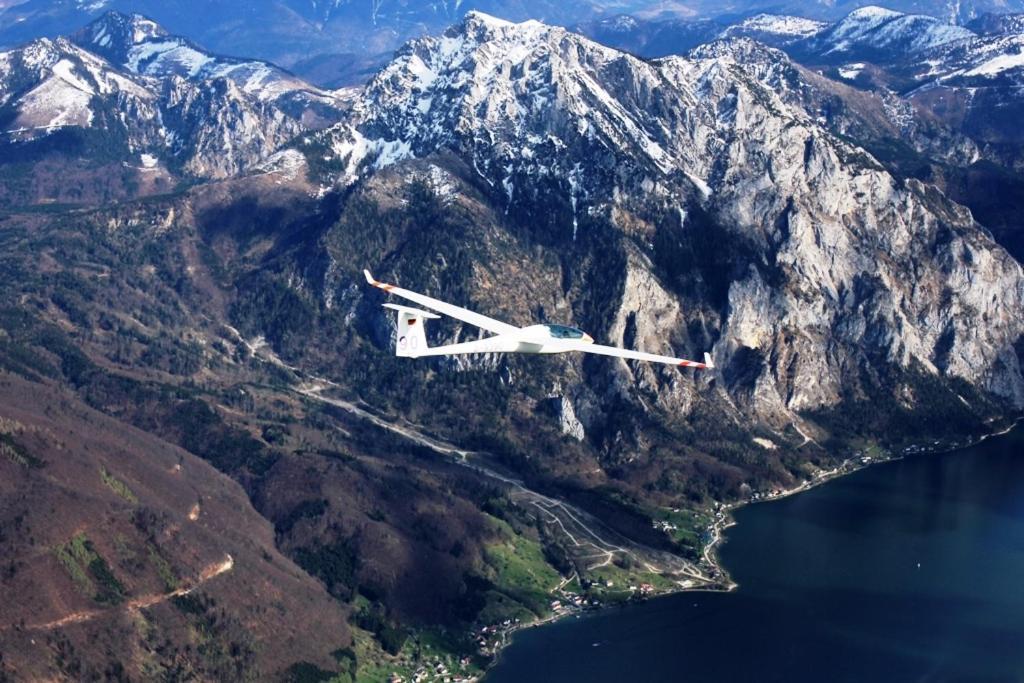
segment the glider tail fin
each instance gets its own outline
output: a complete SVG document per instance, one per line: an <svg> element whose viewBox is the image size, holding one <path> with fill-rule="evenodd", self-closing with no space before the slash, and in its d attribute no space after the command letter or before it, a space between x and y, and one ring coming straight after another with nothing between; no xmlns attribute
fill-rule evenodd
<svg viewBox="0 0 1024 683"><path fill-rule="evenodd" d="M438 315L412 308L393 304L385 304L383 306L397 311L396 357L415 357L420 355L428 349L428 345L425 330L425 320L430 319L437 319Z"/></svg>
<svg viewBox="0 0 1024 683"><path fill-rule="evenodd" d="M711 356L709 353L705 352L704 355L704 363L707 369L712 369L715 367Z"/></svg>

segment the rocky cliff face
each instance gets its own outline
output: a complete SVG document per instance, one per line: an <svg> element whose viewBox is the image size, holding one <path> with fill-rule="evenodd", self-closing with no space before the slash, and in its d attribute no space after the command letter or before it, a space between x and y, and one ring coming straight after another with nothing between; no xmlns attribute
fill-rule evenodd
<svg viewBox="0 0 1024 683"><path fill-rule="evenodd" d="M576 319L597 324L606 341L687 355L711 346L721 368L713 389L704 377L684 390L656 389L665 406L686 409L697 395L719 394L738 409L781 429L799 413L833 406L873 385L890 368L965 381L1016 406L1024 405L1024 388L1014 347L1022 331L1018 316L1024 291L1020 266L979 229L968 212L923 183L897 181L866 152L830 134L804 106L794 66L780 53L768 50L769 60L750 60L753 45L741 40L715 43L682 57L645 62L541 23L511 24L475 14L440 38L413 42L367 86L347 121L321 135L314 148L329 148L337 161L336 181L346 184L405 159L455 157L476 176L472 182L512 217L528 206L552 202L563 208L541 238L582 259L581 232L611 229L624 258L606 276L621 284L600 306L609 316L595 321L577 295L586 286L568 265L559 274ZM618 372L634 387L654 380L659 371L622 365Z"/></svg>

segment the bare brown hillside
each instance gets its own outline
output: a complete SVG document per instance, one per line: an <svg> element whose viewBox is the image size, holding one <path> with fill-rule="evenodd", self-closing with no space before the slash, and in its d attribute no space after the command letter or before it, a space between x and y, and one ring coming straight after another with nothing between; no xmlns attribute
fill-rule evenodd
<svg viewBox="0 0 1024 683"><path fill-rule="evenodd" d="M256 513L239 485L190 453L90 409L66 393L4 374L0 380L0 553L4 559L0 577L0 649L4 673L16 680L109 678L123 674L137 680L164 674L214 680L270 676L302 661L331 665L330 653L351 643L344 609L314 580L275 550L272 526Z"/></svg>

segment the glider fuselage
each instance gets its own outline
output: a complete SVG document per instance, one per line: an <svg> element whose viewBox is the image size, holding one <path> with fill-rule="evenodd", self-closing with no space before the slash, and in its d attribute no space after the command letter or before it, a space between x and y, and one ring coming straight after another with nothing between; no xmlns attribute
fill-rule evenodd
<svg viewBox="0 0 1024 683"><path fill-rule="evenodd" d="M510 332L497 335L483 339L435 347L430 347L420 344L412 337L400 336L398 340L398 355L412 357L466 353L510 353L543 354L563 353L577 349L566 342L590 344L594 341L591 336L576 328L561 325L537 324Z"/></svg>

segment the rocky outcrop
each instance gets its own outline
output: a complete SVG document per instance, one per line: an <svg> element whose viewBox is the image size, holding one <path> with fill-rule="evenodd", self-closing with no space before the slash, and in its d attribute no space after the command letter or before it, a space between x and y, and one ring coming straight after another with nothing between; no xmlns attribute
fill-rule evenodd
<svg viewBox="0 0 1024 683"><path fill-rule="evenodd" d="M561 433L574 439L581 441L585 438L585 430L583 425L577 417L572 403L567 396L556 394L548 398L553 411L558 420Z"/></svg>

